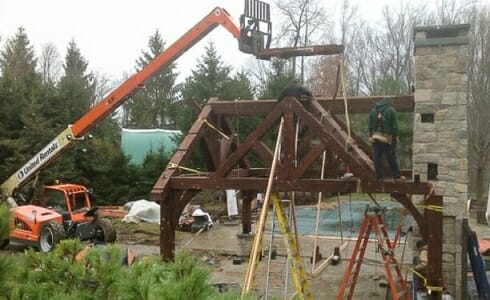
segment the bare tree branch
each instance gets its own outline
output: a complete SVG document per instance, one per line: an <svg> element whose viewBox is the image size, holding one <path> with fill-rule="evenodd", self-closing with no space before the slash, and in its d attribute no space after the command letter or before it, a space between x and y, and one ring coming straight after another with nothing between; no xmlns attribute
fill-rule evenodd
<svg viewBox="0 0 490 300"><path fill-rule="evenodd" d="M59 79L61 70L62 68L62 64L59 53L56 47L53 43L47 43L43 45L40 60L40 66L42 79L44 84L52 85Z"/></svg>

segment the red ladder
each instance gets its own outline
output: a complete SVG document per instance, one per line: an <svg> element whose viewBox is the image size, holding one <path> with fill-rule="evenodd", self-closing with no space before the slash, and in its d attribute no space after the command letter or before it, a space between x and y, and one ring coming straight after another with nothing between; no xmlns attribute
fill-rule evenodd
<svg viewBox="0 0 490 300"><path fill-rule="evenodd" d="M397 260L394 255L394 245L389 239L387 230L384 224L383 219L381 214L384 209L377 207L372 207L367 209L360 229L358 238L354 247L352 255L344 274L336 300L347 299L352 299L360 270L371 232L374 230L377 242L377 246L382 257L382 261L393 300L410 300L410 296L408 290L407 285L403 277L399 266ZM347 288L349 290L344 297L344 293Z"/></svg>

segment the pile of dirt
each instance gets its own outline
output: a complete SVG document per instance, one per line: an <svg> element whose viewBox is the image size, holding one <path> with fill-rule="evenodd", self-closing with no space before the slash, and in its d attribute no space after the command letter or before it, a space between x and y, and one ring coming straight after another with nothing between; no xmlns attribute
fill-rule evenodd
<svg viewBox="0 0 490 300"><path fill-rule="evenodd" d="M144 223L127 223L121 222L121 218L113 218L112 221L116 230L117 234L117 243L132 245L137 244L149 245L160 246L160 229L158 224Z"/></svg>

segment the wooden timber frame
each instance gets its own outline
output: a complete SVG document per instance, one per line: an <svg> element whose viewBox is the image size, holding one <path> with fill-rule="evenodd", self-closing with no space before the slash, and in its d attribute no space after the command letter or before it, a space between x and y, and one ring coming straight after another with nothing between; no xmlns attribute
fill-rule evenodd
<svg viewBox="0 0 490 300"><path fill-rule="evenodd" d="M251 201L257 193L266 190L273 154L273 145L268 146L263 137L269 135L275 141L280 120L284 118L281 153L272 189L278 192L368 193L388 193L409 211L417 223L424 240L429 242L429 268L427 285L437 287L442 286L442 212L427 209L419 210L412 201L412 195L421 195L425 199L424 207L442 206L442 197L434 195L431 183L423 182L376 181L370 146L354 133L349 137L345 126L336 115L344 114L344 101L320 98L301 102L293 97L287 97L281 101L271 100L245 100L225 101L214 98L210 99L200 110L196 119L152 189L150 197L161 204L160 238L162 259L173 260L175 247L175 230L182 211L195 195L204 190L218 190L233 189L241 192L243 233L251 233ZM374 102L385 96L348 98L349 113L368 113ZM405 96L390 96L398 112L413 112L414 102L413 95ZM208 169L197 172L188 172L192 153L198 153ZM243 133L238 122L242 118L255 118L256 126ZM320 179L322 155L325 150L326 156L324 179ZM348 165L353 177L342 179ZM407 177L412 178L411 171L402 170ZM251 163L251 156L256 163ZM296 130L298 137L296 145Z"/></svg>

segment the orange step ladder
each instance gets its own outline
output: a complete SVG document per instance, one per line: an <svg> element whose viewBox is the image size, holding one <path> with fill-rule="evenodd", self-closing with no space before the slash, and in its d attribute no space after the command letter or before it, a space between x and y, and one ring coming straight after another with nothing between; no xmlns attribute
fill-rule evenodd
<svg viewBox="0 0 490 300"><path fill-rule="evenodd" d="M394 245L389 239L387 230L384 224L382 216L383 208L379 207L371 207L366 210L364 218L359 231L359 236L354 247L352 255L347 267L340 285L339 291L336 300L347 299L352 299L354 293L355 287L368 243L371 232L374 231L379 251L382 257L382 260L391 294L393 300L410 300L410 296L408 290L407 285L403 277L399 266L397 260L394 255Z"/></svg>

